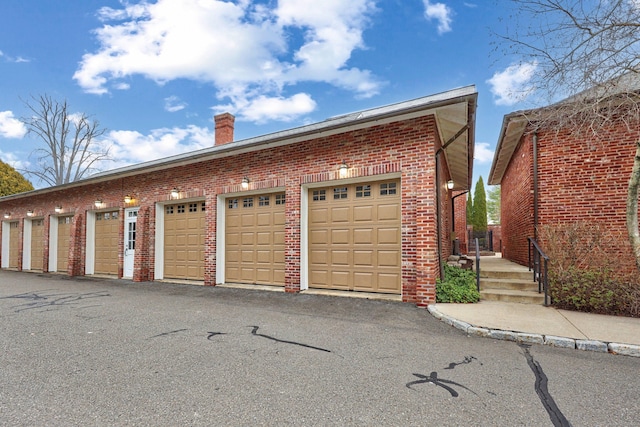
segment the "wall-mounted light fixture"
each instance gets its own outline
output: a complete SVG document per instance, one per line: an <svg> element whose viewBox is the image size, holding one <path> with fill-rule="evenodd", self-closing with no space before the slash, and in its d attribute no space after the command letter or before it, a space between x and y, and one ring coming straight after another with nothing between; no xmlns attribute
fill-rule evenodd
<svg viewBox="0 0 640 427"><path fill-rule="evenodd" d="M96 208L100 208L102 205L102 200L98 199L96 200L95 200L94 204Z"/></svg>
<svg viewBox="0 0 640 427"><path fill-rule="evenodd" d="M241 185L242 189L246 190L247 189L249 188L249 179L246 177L245 176L242 180Z"/></svg>
<svg viewBox="0 0 640 427"><path fill-rule="evenodd" d="M27 212L27 216L30 217L32 217L34 214L33 210L28 210Z"/></svg>
<svg viewBox="0 0 640 427"><path fill-rule="evenodd" d="M170 197L173 199L177 199L180 195L180 193L178 189L177 188L173 188L170 194Z"/></svg>
<svg viewBox="0 0 640 427"><path fill-rule="evenodd" d="M451 190L454 188L454 182L453 180L449 180L447 183L447 187L450 191Z"/></svg>
<svg viewBox="0 0 640 427"><path fill-rule="evenodd" d="M124 203L127 204L131 203L133 199L132 196L128 195L125 195L124 198Z"/></svg>
<svg viewBox="0 0 640 427"><path fill-rule="evenodd" d="M61 213L62 211L62 207L60 206L56 206L54 210L55 210L56 213Z"/></svg>
<svg viewBox="0 0 640 427"><path fill-rule="evenodd" d="M11 214L9 212L5 212L4 214L4 218L7 219L11 217Z"/></svg>
<svg viewBox="0 0 640 427"><path fill-rule="evenodd" d="M346 178L348 173L348 165L343 161L341 165L340 165L338 169L340 179L341 178Z"/></svg>

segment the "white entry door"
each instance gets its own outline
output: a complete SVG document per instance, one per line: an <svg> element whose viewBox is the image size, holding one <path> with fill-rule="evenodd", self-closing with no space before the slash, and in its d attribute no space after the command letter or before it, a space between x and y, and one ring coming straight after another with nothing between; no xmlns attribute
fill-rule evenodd
<svg viewBox="0 0 640 427"><path fill-rule="evenodd" d="M125 210L125 221L124 252L124 256L123 277L128 278L132 278L133 276L136 233L136 225L138 212L138 208Z"/></svg>

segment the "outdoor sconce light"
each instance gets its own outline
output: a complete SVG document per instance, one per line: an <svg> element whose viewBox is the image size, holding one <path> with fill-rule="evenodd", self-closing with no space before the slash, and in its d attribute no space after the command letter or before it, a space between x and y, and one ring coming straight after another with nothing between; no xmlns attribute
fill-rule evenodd
<svg viewBox="0 0 640 427"><path fill-rule="evenodd" d="M249 188L249 179L246 177L245 176L242 180L241 185L242 189L246 190L247 189Z"/></svg>
<svg viewBox="0 0 640 427"><path fill-rule="evenodd" d="M447 183L447 187L450 191L451 190L454 188L454 182L453 180L449 180Z"/></svg>
<svg viewBox="0 0 640 427"><path fill-rule="evenodd" d="M343 161L341 165L340 165L338 169L339 175L340 178L344 178L347 177L348 171L348 165Z"/></svg>
<svg viewBox="0 0 640 427"><path fill-rule="evenodd" d="M133 199L132 196L128 195L125 195L124 198L124 203L127 204L131 203Z"/></svg>
<svg viewBox="0 0 640 427"><path fill-rule="evenodd" d="M96 208L100 208L102 205L102 201L98 199L98 200L95 201L94 204Z"/></svg>
<svg viewBox="0 0 640 427"><path fill-rule="evenodd" d="M5 213L4 214L4 218L6 219L10 218L11 214L7 212Z"/></svg>
<svg viewBox="0 0 640 427"><path fill-rule="evenodd" d="M56 206L54 210L55 210L56 213L61 213L62 211L62 207L60 206Z"/></svg>
<svg viewBox="0 0 640 427"><path fill-rule="evenodd" d="M32 217L34 214L33 210L28 210L27 212L27 216L30 217Z"/></svg>
<svg viewBox="0 0 640 427"><path fill-rule="evenodd" d="M175 188L171 191L170 196L173 199L177 199L179 197L180 193L178 189L176 188Z"/></svg>

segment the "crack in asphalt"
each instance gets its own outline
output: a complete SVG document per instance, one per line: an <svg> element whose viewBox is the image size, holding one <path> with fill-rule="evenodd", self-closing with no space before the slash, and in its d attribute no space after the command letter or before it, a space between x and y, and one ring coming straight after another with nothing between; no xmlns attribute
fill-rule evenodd
<svg viewBox="0 0 640 427"><path fill-rule="evenodd" d="M178 329L176 330L175 330L158 334L151 337L148 339L155 338L165 336L166 336L177 333L186 331L189 329Z"/></svg>
<svg viewBox="0 0 640 427"><path fill-rule="evenodd" d="M548 379L539 362L535 361L529 350L530 346L529 345L519 344L522 349L528 364L535 376L535 390L543 406L549 415L552 423L556 427L570 427L571 423L565 417L550 394L548 388Z"/></svg>
<svg viewBox="0 0 640 427"><path fill-rule="evenodd" d="M278 339L265 334L257 333L259 326L252 325L252 329L253 328L251 332L253 336L258 336L278 342L282 343L295 345L303 347L321 351L331 353L331 351L326 349L305 344L292 341Z"/></svg>

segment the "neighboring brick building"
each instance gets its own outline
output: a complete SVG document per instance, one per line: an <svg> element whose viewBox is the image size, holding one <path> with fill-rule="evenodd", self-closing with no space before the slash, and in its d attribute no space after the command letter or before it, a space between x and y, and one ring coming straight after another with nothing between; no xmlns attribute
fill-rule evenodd
<svg viewBox="0 0 640 427"><path fill-rule="evenodd" d="M624 123L612 121L609 126L592 139L586 140L571 134L570 130L562 131L551 130L535 132L522 111L505 115L489 178L489 185L501 185L502 256L526 266L528 260L528 237L536 237L540 226L581 222L605 224L609 232L623 236L611 250L626 258L633 255L626 234L626 202L628 183L632 168L637 142L640 138L640 127L638 123L628 126Z"/></svg>
<svg viewBox="0 0 640 427"><path fill-rule="evenodd" d="M0 198L2 218L0 264L3 268L67 273L71 275L102 274L139 281L158 280L196 280L208 285L227 283L266 284L283 287L288 293L314 288L399 294L402 300L424 306L435 301L435 285L442 259L451 253L451 192L467 190L471 186L476 100L475 87L470 86L422 98L342 116L314 124L240 141L233 141L234 117L228 114L216 115L216 144L210 148L102 173L78 182ZM446 189L449 180L454 182L453 190Z"/></svg>

